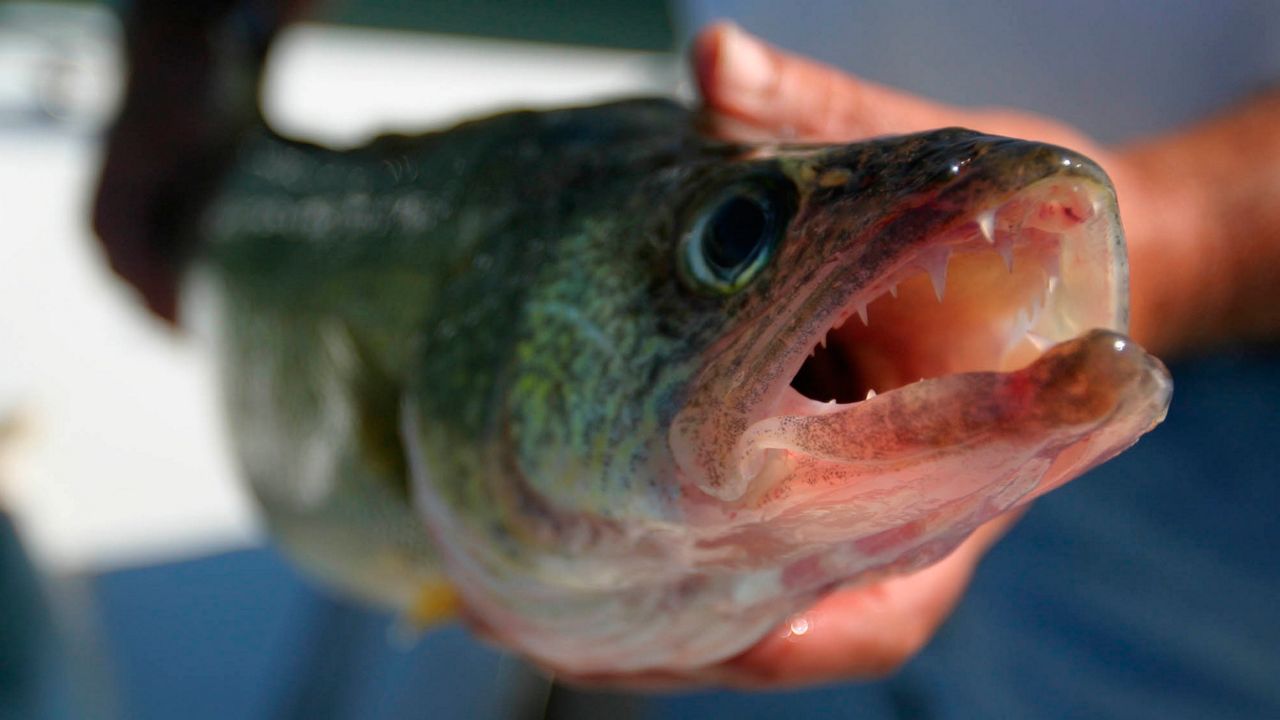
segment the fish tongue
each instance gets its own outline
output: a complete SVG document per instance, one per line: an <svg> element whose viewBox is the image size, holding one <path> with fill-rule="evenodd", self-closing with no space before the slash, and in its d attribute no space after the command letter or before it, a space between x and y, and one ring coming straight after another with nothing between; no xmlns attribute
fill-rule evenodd
<svg viewBox="0 0 1280 720"><path fill-rule="evenodd" d="M1018 494L1034 496L1056 486L1125 449L1164 417L1172 384L1162 363L1122 336L1101 329L1055 346L1026 368L1010 373L964 373L915 383L830 414L771 418L752 426L738 446L744 467L759 468L748 499L763 508L775 504L770 513L800 511L810 504L821 505L829 517L843 514L834 503L853 517L867 518L861 501L872 501L877 513L902 520L913 515L913 505L925 508L971 493L1005 493L1011 479L1034 475Z"/></svg>

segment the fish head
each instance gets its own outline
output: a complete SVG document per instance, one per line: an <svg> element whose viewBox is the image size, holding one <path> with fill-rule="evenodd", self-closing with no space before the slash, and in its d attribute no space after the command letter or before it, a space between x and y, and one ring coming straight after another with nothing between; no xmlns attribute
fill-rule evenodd
<svg viewBox="0 0 1280 720"><path fill-rule="evenodd" d="M780 460L788 446L771 447L761 421L784 418L840 416L845 421L870 407L894 402L875 397L928 379L936 412L948 406L947 389L959 389L974 373L1015 371L1033 362L1048 348L1097 328L1123 333L1127 325L1127 271L1123 238L1114 191L1103 170L1085 156L1062 148L957 129L944 130L835 148L779 148L760 151L789 184L776 212L787 216L767 272L739 292L745 296L726 308L727 324L692 387L670 435L684 482L725 503L776 490ZM707 254L709 231L684 237L685 255ZM743 202L732 194L709 212L721 212ZM849 437L864 437L867 429L848 425ZM793 456L813 457L796 445Z"/></svg>
<svg viewBox="0 0 1280 720"><path fill-rule="evenodd" d="M836 146L711 146L696 162L657 172L621 211L635 214L629 230L597 243L613 259L587 263L593 280L572 287L551 279L555 300L531 303L596 335L551 364L581 366L580 383L527 384L495 424L517 450L490 454L503 487L483 495L496 509L478 521L434 481L458 475L433 468L427 439L412 460L420 504L472 614L504 641L556 668L593 673L706 665L744 650L780 621L834 588L919 569L945 556L984 521L1021 504L1125 449L1164 417L1172 387L1165 367L1126 338L1127 274L1122 230L1113 186L1095 162L1064 148L954 129ZM407 435L422 440L430 432L411 415ZM624 285L631 301L600 301ZM551 351L524 353L545 365ZM523 383L535 372L512 370Z"/></svg>

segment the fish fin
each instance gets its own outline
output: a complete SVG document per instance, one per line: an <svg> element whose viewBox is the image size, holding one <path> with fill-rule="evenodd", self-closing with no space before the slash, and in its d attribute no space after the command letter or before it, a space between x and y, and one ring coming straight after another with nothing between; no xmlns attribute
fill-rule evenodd
<svg viewBox="0 0 1280 720"><path fill-rule="evenodd" d="M417 631L422 631L434 625L452 620L460 614L462 604L461 599L452 585L443 579L424 582L419 588L411 604L405 611L402 618L406 625Z"/></svg>

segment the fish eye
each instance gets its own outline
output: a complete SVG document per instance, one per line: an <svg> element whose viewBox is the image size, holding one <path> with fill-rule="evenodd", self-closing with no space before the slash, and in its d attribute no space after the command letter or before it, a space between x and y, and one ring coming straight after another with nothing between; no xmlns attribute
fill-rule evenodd
<svg viewBox="0 0 1280 720"><path fill-rule="evenodd" d="M769 262L777 250L794 208L794 190L786 180L771 178L757 178L734 184L714 196L696 210L692 221L681 242L682 268L687 281L696 289L721 294L731 294L745 287Z"/></svg>

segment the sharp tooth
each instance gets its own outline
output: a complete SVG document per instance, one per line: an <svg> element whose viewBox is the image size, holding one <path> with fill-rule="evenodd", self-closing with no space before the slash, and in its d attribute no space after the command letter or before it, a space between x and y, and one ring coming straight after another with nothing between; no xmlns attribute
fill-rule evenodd
<svg viewBox="0 0 1280 720"><path fill-rule="evenodd" d="M995 246L996 251L1002 258L1009 272L1013 272L1013 242L1007 235L998 241Z"/></svg>
<svg viewBox="0 0 1280 720"><path fill-rule="evenodd" d="M1044 265L1048 277L1052 280L1060 276L1061 270L1061 259L1059 254L1053 253L1045 260Z"/></svg>
<svg viewBox="0 0 1280 720"><path fill-rule="evenodd" d="M891 296L896 299L898 296L898 286L896 282L890 286L889 291L888 291Z"/></svg>
<svg viewBox="0 0 1280 720"><path fill-rule="evenodd" d="M1011 334L1016 337L1025 333L1031 327L1031 322L1026 309L1021 308L1016 311L1015 318L1014 333Z"/></svg>
<svg viewBox="0 0 1280 720"><path fill-rule="evenodd" d="M1040 292L1038 302L1038 306L1042 309L1048 307L1059 284L1059 279L1055 272L1058 261L1055 255L1052 263L1054 267L1052 269L1046 268L1048 275L1047 279Z"/></svg>
<svg viewBox="0 0 1280 720"><path fill-rule="evenodd" d="M865 400L869 400L875 397L877 393L874 389L869 389L866 395Z"/></svg>
<svg viewBox="0 0 1280 720"><path fill-rule="evenodd" d="M995 232L994 228L996 209L990 209L979 214L976 219L977 224L984 239L989 243L995 244Z"/></svg>
<svg viewBox="0 0 1280 720"><path fill-rule="evenodd" d="M930 273L930 277L937 300L942 303L944 297L946 277L945 272L945 266L939 270Z"/></svg>
<svg viewBox="0 0 1280 720"><path fill-rule="evenodd" d="M825 335L820 339L819 344L819 346L824 349L826 348L827 340L827 336Z"/></svg>
<svg viewBox="0 0 1280 720"><path fill-rule="evenodd" d="M865 326L869 325L867 306L864 302L859 302L857 305L857 313L863 324Z"/></svg>
<svg viewBox="0 0 1280 720"><path fill-rule="evenodd" d="M946 279L946 271L951 249L943 247L930 252L922 259L921 264L929 275L937 300L942 303L944 295Z"/></svg>

